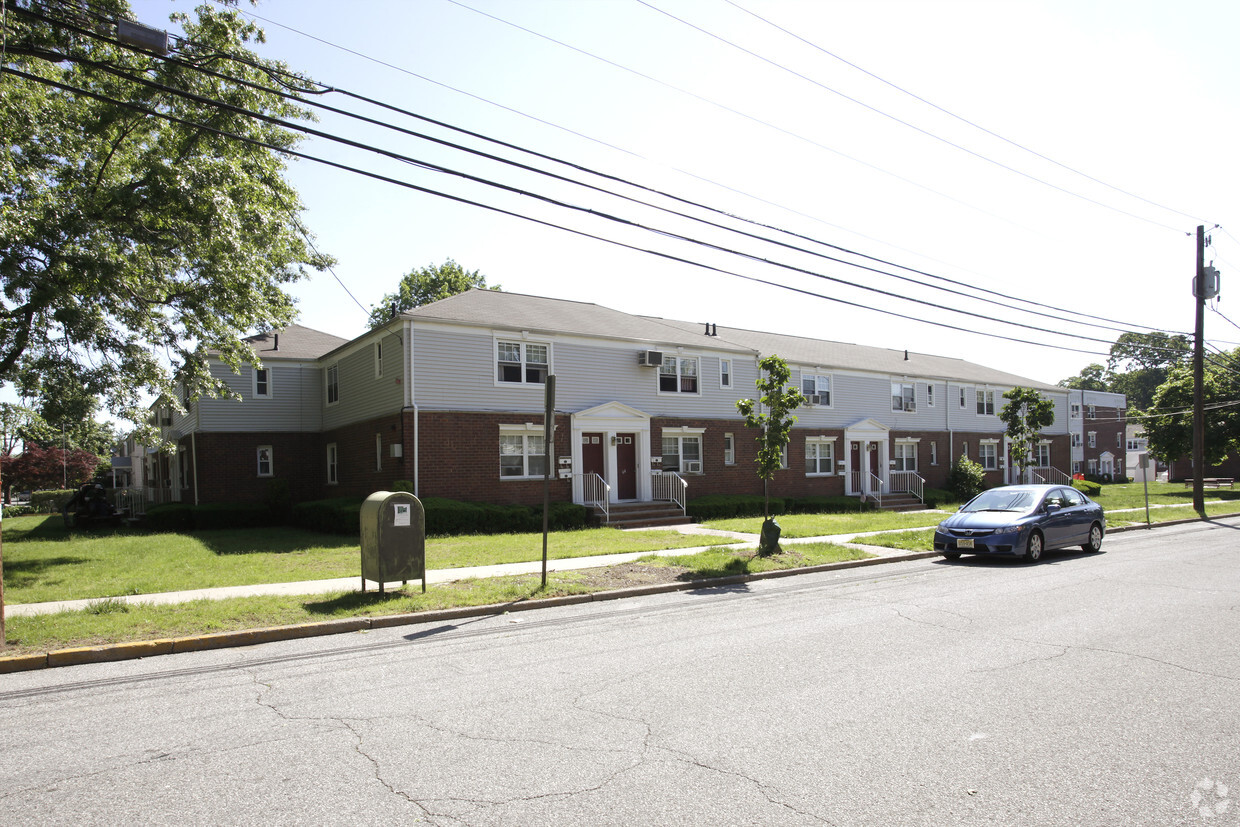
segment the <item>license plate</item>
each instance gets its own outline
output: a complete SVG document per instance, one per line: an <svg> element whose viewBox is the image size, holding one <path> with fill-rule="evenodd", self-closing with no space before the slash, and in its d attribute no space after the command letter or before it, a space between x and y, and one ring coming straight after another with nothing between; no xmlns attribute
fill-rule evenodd
<svg viewBox="0 0 1240 827"><path fill-rule="evenodd" d="M957 539L957 548L962 549L974 549L974 539Z"/></svg>

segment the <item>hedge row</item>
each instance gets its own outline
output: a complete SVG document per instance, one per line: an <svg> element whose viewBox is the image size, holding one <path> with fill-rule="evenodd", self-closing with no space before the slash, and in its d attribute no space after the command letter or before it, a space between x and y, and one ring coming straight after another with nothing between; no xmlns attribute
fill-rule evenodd
<svg viewBox="0 0 1240 827"><path fill-rule="evenodd" d="M737 517L763 516L765 497L758 495L708 495L688 501L686 508L688 514L697 520L723 519ZM771 515L798 513L846 513L873 509L872 503L863 503L857 498L845 496L826 497L817 496L800 498L770 498L769 511Z"/></svg>
<svg viewBox="0 0 1240 827"><path fill-rule="evenodd" d="M270 509L265 505L233 503L210 504L197 506L184 503L170 503L152 506L146 510L143 525L148 530L158 532L174 532L198 530L231 529L260 527L275 524Z"/></svg>
<svg viewBox="0 0 1240 827"><path fill-rule="evenodd" d="M542 530L542 509L518 505L500 505L469 503L434 497L421 500L425 511L427 535L486 534L535 532ZM361 500L345 498L298 503L293 507L291 517L293 524L310 530L354 536L359 535ZM565 502L553 502L549 511L549 528L553 530L569 530L583 528L587 525L588 510L582 506Z"/></svg>

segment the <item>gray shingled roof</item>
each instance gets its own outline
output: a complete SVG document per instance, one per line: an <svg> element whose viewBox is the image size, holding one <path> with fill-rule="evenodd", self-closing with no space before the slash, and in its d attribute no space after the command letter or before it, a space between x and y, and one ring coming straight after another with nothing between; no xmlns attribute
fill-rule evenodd
<svg viewBox="0 0 1240 827"><path fill-rule="evenodd" d="M280 330L261 333L244 339L253 348L260 359L265 362L283 359L295 360L315 359L347 343L348 340L320 331L299 325L293 324Z"/></svg>
<svg viewBox="0 0 1240 827"><path fill-rule="evenodd" d="M727 350L752 350L747 347L705 336L702 324L691 330L661 320L633 315L594 304L505 292L472 289L467 292L420 307L403 314L403 318L485 325L503 329L550 333L563 333L633 341L650 344L695 347L707 346Z"/></svg>

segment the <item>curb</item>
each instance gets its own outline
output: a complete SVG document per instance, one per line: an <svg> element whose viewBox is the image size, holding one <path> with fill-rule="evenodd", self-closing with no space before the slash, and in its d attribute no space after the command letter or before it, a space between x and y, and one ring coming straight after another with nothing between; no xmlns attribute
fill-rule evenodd
<svg viewBox="0 0 1240 827"><path fill-rule="evenodd" d="M313 623L216 633L179 638L121 643L12 656L0 656L0 674L91 663L113 662L155 656L235 647L400 626L426 624L452 620L674 592L713 588L760 580L940 557L940 552L925 551L749 574L618 589L608 591L524 601L365 618L349 618ZM1109 528L1107 534L1151 529L1157 527L1202 522L1201 517L1182 520ZM1239 516L1240 514L1214 515L1210 519Z"/></svg>
<svg viewBox="0 0 1240 827"><path fill-rule="evenodd" d="M833 570L863 567L893 562L901 562L941 556L938 552L914 552L906 554L741 575L626 588L586 594L562 596L508 603L363 618L350 618L289 626L262 628L167 639L131 642L57 650L44 653L0 657L0 674L91 663L114 662L163 655L219 649L409 625L420 625L467 618L500 615L507 613L741 584L753 581Z"/></svg>

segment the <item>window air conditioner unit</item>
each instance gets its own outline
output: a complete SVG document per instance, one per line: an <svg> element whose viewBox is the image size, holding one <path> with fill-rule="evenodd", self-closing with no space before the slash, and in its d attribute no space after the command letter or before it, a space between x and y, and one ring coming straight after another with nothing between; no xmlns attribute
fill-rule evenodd
<svg viewBox="0 0 1240 827"><path fill-rule="evenodd" d="M700 461L685 461L685 473L701 473L702 467Z"/></svg>
<svg viewBox="0 0 1240 827"><path fill-rule="evenodd" d="M638 364L645 366L661 367L663 363L663 351L641 351L638 355Z"/></svg>
<svg viewBox="0 0 1240 827"><path fill-rule="evenodd" d="M403 458L403 444L399 443L393 443L389 445L390 455L393 458Z"/></svg>
<svg viewBox="0 0 1240 827"><path fill-rule="evenodd" d="M916 412L917 408L915 403L910 402L906 404L904 410L907 412Z"/></svg>
<svg viewBox="0 0 1240 827"><path fill-rule="evenodd" d="M825 405L824 395L820 394L808 394L806 396L807 404L813 406Z"/></svg>

